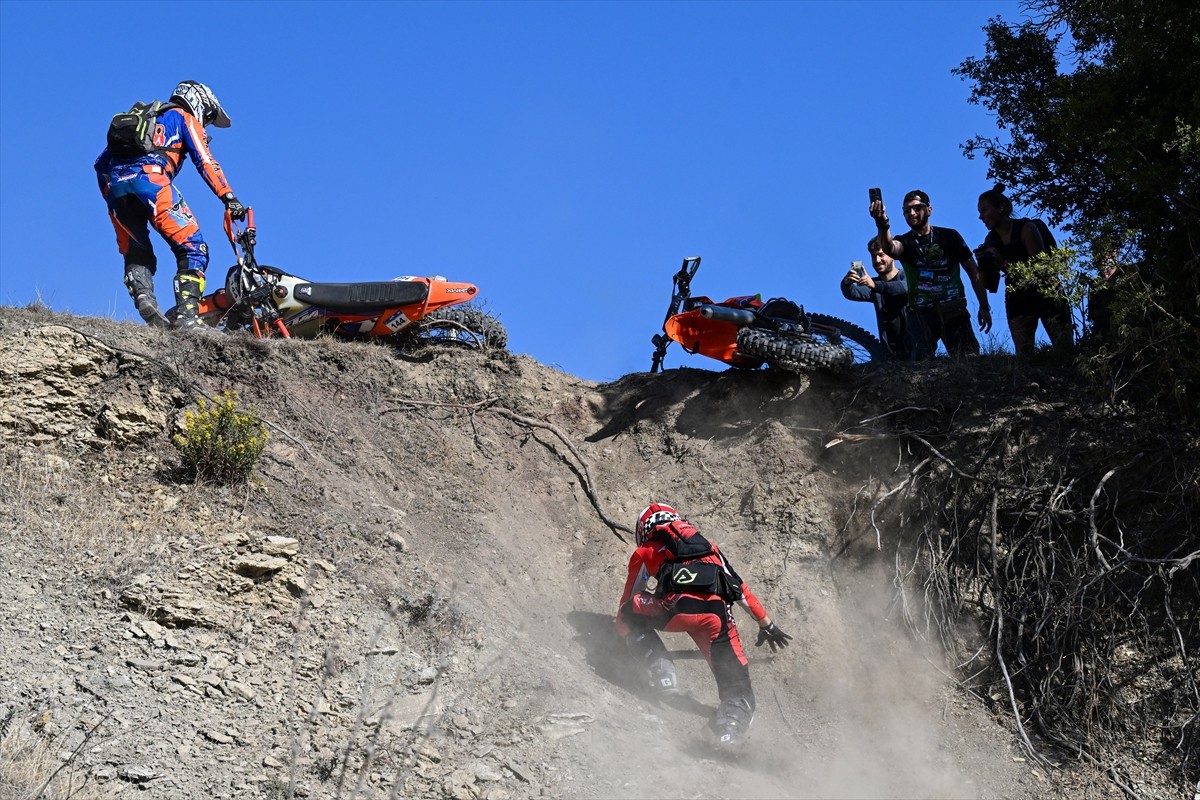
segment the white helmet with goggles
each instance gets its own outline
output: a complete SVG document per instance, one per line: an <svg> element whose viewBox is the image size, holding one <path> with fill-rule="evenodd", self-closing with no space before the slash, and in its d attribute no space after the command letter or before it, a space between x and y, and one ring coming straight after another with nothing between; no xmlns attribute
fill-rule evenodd
<svg viewBox="0 0 1200 800"><path fill-rule="evenodd" d="M220 128L227 128L231 126L231 120L218 101L211 89L198 81L187 80L180 83L174 90L168 101L187 110L205 126L210 125Z"/></svg>

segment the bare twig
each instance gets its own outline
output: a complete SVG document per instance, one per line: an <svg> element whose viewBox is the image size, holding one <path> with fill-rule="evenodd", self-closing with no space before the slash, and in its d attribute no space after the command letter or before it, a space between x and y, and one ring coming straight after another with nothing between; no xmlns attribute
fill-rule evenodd
<svg viewBox="0 0 1200 800"><path fill-rule="evenodd" d="M1050 762L1038 752L1029 739L1025 730L1012 681L1004 657L1005 646L1004 637L1004 615L1002 603L997 598L994 611L996 619L995 644L996 659L1007 686L1010 704L1018 730L1024 745L1031 758L1046 766L1050 766ZM998 541L998 498L993 494L991 504L990 529L993 552L996 552ZM999 584L999 577L994 557L993 560L993 580Z"/></svg>
<svg viewBox="0 0 1200 800"><path fill-rule="evenodd" d="M479 413L491 413L525 426L549 431L560 440L576 460L582 470L582 483L584 490L600 518L620 540L626 541L620 531L633 535L633 530L617 521L607 514L595 488L595 482L589 462L561 429L549 422L520 414L497 404L497 398L488 398L471 404L406 399L396 400L401 404L411 406L440 407L466 411L472 414ZM397 409L383 409L380 413L386 413Z"/></svg>
<svg viewBox="0 0 1200 800"><path fill-rule="evenodd" d="M485 409L489 412L526 426L548 430L559 438L579 463L584 471L584 489L601 519L605 522L622 541L626 541L618 531L623 531L632 535L633 530L610 517L606 512L595 490L595 483L588 460L583 456L565 434L557 426L544 421L518 414L502 406L492 406Z"/></svg>
<svg viewBox="0 0 1200 800"><path fill-rule="evenodd" d="M78 756L82 752L101 725L111 717L111 712L108 712L93 726L88 731L81 742L77 745L67 758L46 779L33 794L34 798L41 798L50 784L58 775L63 770L75 762Z"/></svg>
<svg viewBox="0 0 1200 800"><path fill-rule="evenodd" d="M905 489L916 479L917 475L932 459L927 458L918 464L911 470L909 475L891 490L875 501L871 508L871 524L876 534L877 551L882 549L881 532L877 522L876 511L887 500Z"/></svg>
<svg viewBox="0 0 1200 800"><path fill-rule="evenodd" d="M929 407L906 406L906 407L890 411L883 414L872 417L859 421L856 425L864 425L884 419L896 414L902 413L908 411L919 411L934 412L937 410Z"/></svg>

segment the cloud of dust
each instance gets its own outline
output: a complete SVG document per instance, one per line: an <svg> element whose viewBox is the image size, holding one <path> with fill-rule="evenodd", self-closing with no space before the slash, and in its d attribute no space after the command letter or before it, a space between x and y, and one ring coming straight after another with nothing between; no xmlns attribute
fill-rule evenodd
<svg viewBox="0 0 1200 800"><path fill-rule="evenodd" d="M991 796L1008 788L980 786L980 774L967 774L972 760L999 761L1006 754L995 751L996 739L985 739L979 726L960 722L961 704L948 677L938 671L939 656L906 634L898 620L884 617L893 591L890 574L875 568L840 579L840 596L814 613L810 621L817 634L806 643L808 656L798 683L809 702L800 717L811 734L801 757L809 762L808 797L942 797L965 798Z"/></svg>

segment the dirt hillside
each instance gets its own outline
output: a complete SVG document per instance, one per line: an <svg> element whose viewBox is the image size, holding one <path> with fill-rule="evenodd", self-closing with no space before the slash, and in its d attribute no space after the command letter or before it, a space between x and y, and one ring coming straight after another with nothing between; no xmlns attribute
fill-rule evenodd
<svg viewBox="0 0 1200 800"><path fill-rule="evenodd" d="M892 559L861 511L865 489L892 481L889 447L826 446L847 424L888 411L864 391L871 376L796 376L678 369L596 385L511 354L440 350L404 357L385 347L335 342L260 342L233 336L178 336L128 323L0 307L0 618L0 796L46 797L264 798L965 797L1119 797L1111 783L1082 769L1047 770L1028 763L1007 717L951 681L943 657L904 633ZM749 648L759 708L747 747L733 755L712 749L705 724L717 704L713 680L688 639L668 634L687 693L665 706L648 695L611 624L631 545L604 518L626 525L652 499L672 503L721 545L795 644L780 654ZM232 489L194 483L184 475L170 439L197 398L230 389L270 426L269 446L250 485ZM754 622L737 611L748 645ZM1147 782L1145 797L1169 796Z"/></svg>

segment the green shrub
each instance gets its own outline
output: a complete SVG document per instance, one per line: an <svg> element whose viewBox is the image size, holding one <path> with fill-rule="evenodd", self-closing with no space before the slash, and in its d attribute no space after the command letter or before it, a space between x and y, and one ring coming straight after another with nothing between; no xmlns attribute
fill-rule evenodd
<svg viewBox="0 0 1200 800"><path fill-rule="evenodd" d="M235 406L236 392L224 391L212 403L201 397L196 411L186 411L182 433L175 435L172 441L180 452L185 465L193 470L198 480L210 480L222 483L232 483L247 480L263 451L268 438L266 427L252 412L239 411Z"/></svg>
<svg viewBox="0 0 1200 800"><path fill-rule="evenodd" d="M1178 289L1131 269L1108 288L1107 313L1103 327L1093 331L1091 344L1079 364L1083 373L1105 392L1113 406L1127 401L1135 407L1168 411L1162 401L1171 401L1170 411L1193 420L1200 418L1196 398L1200 388L1200 360L1196 356L1200 343L1200 324L1194 315L1172 308L1181 304L1170 294Z"/></svg>

